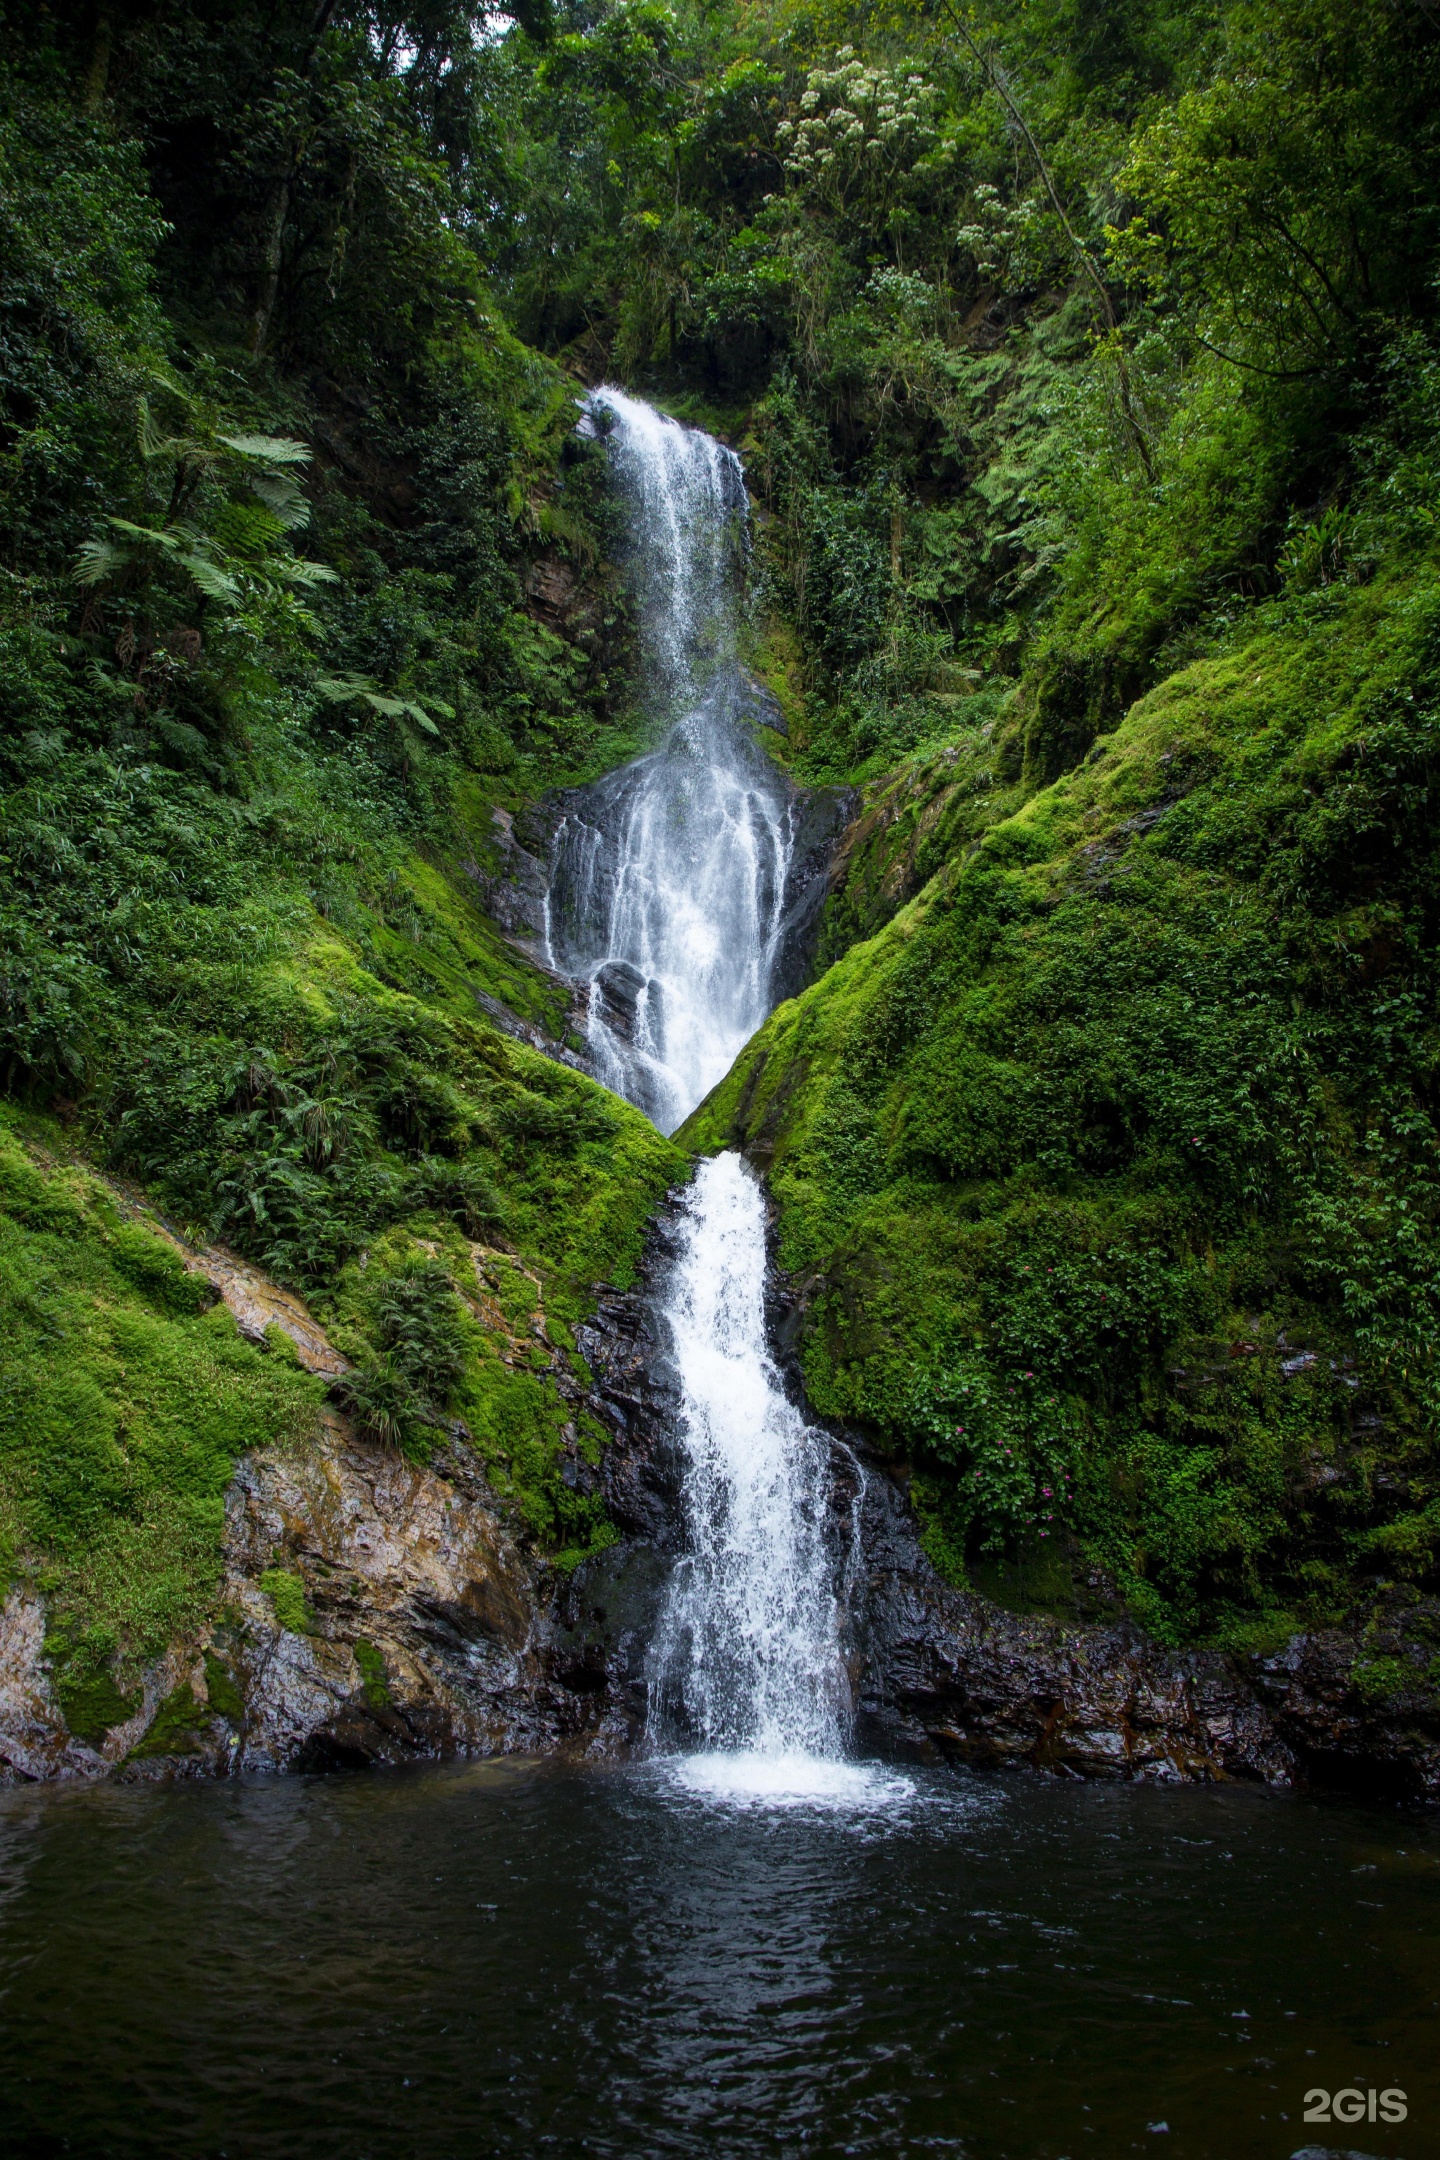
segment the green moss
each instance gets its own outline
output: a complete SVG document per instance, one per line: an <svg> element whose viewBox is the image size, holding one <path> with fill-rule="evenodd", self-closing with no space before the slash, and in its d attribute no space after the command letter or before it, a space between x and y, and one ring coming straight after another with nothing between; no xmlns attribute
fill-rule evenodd
<svg viewBox="0 0 1440 2160"><path fill-rule="evenodd" d="M364 1640L357 1640L353 1645L353 1653L362 1675L363 1693L367 1706L373 1710L388 1708L391 1700L384 1657L376 1646Z"/></svg>
<svg viewBox="0 0 1440 2160"><path fill-rule="evenodd" d="M314 1633L314 1619L308 1605L303 1577L275 1565L263 1572L259 1579L259 1588L270 1600L277 1619L284 1630L299 1635Z"/></svg>
<svg viewBox="0 0 1440 2160"><path fill-rule="evenodd" d="M568 1015L567 995L553 977L526 962L463 889L464 869L457 863L449 873L415 855L398 867L387 890L383 911L367 907L357 917L369 956L385 979L433 1006L472 1018L487 997L555 1039L564 1033ZM490 801L472 782L463 797L463 815L478 822L490 818Z"/></svg>
<svg viewBox="0 0 1440 2160"><path fill-rule="evenodd" d="M53 1631L67 1643L103 1638L127 1672L203 1620L219 1576L224 1491L240 1452L304 1437L313 1427L324 1390L306 1374L283 1369L241 1340L224 1307L202 1312L195 1284L168 1243L142 1223L118 1223L112 1198L97 1180L59 1158L63 1135L14 1111L0 1114L0 1289L7 1320L0 1337L0 1527L12 1570L22 1565L43 1578Z"/></svg>
<svg viewBox="0 0 1440 2160"><path fill-rule="evenodd" d="M949 1482L920 1473L910 1477L909 1496L915 1516L921 1547L941 1578L955 1587L963 1589L971 1586L965 1547L968 1518L954 1508L954 1492Z"/></svg>
<svg viewBox="0 0 1440 2160"><path fill-rule="evenodd" d="M216 1302L216 1292L201 1274L188 1272L179 1253L158 1231L141 1222L128 1222L117 1229L110 1243L115 1267L156 1306L169 1313L193 1314L205 1311Z"/></svg>
<svg viewBox="0 0 1440 2160"><path fill-rule="evenodd" d="M206 1651L204 1660L207 1694L211 1709L232 1724L238 1725L243 1720L245 1707L243 1699L230 1672L213 1651Z"/></svg>
<svg viewBox="0 0 1440 2160"><path fill-rule="evenodd" d="M784 721L789 751L802 751L808 742L808 714L804 682L804 663L800 643L791 625L773 614L764 623L762 634L750 644L745 654L746 662L777 701Z"/></svg>
<svg viewBox="0 0 1440 2160"><path fill-rule="evenodd" d="M1422 1104L1431 1088L1434 834L1423 807L1440 781L1440 585L1431 562L1328 599L1323 641L1284 607L1259 614L1232 647L1175 674L1137 703L1076 770L1031 792L984 787L981 746L951 767L920 759L879 794L858 842L861 892L829 973L773 1017L679 1138L702 1149L742 1143L768 1166L780 1214L780 1256L806 1297L802 1365L817 1409L867 1424L883 1446L917 1461L916 1496L932 1558L956 1579L985 1563L1015 1570L1043 1532L1074 1546L1160 1635L1239 1642L1291 1619L1333 1620L1382 1576L1433 1581L1440 1519L1440 1344L1432 1288L1440 1262L1440 1193Z"/></svg>
<svg viewBox="0 0 1440 2160"><path fill-rule="evenodd" d="M1373 1707L1382 1706L1415 1685L1420 1675L1406 1660L1392 1656L1357 1657L1350 1674L1351 1685L1366 1703Z"/></svg>
<svg viewBox="0 0 1440 2160"><path fill-rule="evenodd" d="M79 1674L62 1674L56 1686L56 1693L69 1730L76 1737L96 1747L100 1746L109 1731L135 1715L142 1703L139 1692L122 1693L110 1672L103 1670L84 1673L83 1665Z"/></svg>
<svg viewBox="0 0 1440 2160"><path fill-rule="evenodd" d="M265 1347L270 1354L282 1363L298 1370L303 1369L295 1342L288 1332L276 1322L271 1322L265 1327L264 1334Z"/></svg>
<svg viewBox="0 0 1440 2160"><path fill-rule="evenodd" d="M199 1751L202 1736L209 1717L207 1707L196 1700L188 1681L180 1683L160 1705L152 1722L142 1739L130 1752L126 1761L137 1761L175 1755L189 1755Z"/></svg>
<svg viewBox="0 0 1440 2160"><path fill-rule="evenodd" d="M582 1563L619 1542L619 1531L606 1519L597 1516L592 1535L583 1543L566 1545L552 1555L552 1563L561 1574L569 1575Z"/></svg>

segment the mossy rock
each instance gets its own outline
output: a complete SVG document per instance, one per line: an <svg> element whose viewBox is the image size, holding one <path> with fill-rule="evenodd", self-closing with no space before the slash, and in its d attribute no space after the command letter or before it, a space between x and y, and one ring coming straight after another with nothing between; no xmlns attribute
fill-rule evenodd
<svg viewBox="0 0 1440 2160"><path fill-rule="evenodd" d="M245 1703L230 1671L213 1651L206 1651L204 1660L207 1694L211 1709L231 1724L238 1725L245 1715Z"/></svg>
<svg viewBox="0 0 1440 2160"><path fill-rule="evenodd" d="M286 1632L302 1635L315 1633L313 1613L309 1609L304 1581L300 1575L275 1565L260 1575L258 1587L270 1599L277 1621Z"/></svg>
<svg viewBox="0 0 1440 2160"><path fill-rule="evenodd" d="M57 1682L55 1691L69 1730L75 1737L94 1747L100 1747L109 1732L132 1718L140 1708L143 1698L138 1690L127 1695L121 1691L108 1670L75 1679L63 1677Z"/></svg>
<svg viewBox="0 0 1440 2160"><path fill-rule="evenodd" d="M362 1675L362 1690L367 1707L375 1712L390 1707L391 1699L384 1656L377 1646L361 1638L352 1645L354 1657Z"/></svg>
<svg viewBox="0 0 1440 2160"><path fill-rule="evenodd" d="M197 1701L187 1680L177 1685L159 1706L154 1719L142 1739L127 1755L126 1762L132 1762L174 1756L194 1755L201 1751L205 1729L211 1721L210 1707Z"/></svg>

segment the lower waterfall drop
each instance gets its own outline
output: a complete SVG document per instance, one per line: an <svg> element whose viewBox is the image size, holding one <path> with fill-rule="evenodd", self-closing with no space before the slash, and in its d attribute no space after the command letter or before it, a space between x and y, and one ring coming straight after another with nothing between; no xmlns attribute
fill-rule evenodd
<svg viewBox="0 0 1440 2160"><path fill-rule="evenodd" d="M766 1272L765 1210L760 1184L738 1154L726 1152L701 1164L690 1191L667 1310L681 1392L680 1440L686 1456L684 1498L691 1549L674 1572L651 1657L650 1728L659 1743L680 1738L700 1751L676 1758L677 1774L691 1788L722 1798L841 1800L874 1795L875 1774L843 1758L850 1708L841 1653L837 1558L827 1537L830 1443L786 1397L766 1343L764 1303Z"/></svg>

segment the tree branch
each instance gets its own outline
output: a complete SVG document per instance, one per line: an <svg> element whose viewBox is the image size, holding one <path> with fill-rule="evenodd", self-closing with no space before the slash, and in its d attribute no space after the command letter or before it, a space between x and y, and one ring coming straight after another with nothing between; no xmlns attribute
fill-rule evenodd
<svg viewBox="0 0 1440 2160"><path fill-rule="evenodd" d="M1108 289L1100 270L1071 223L1046 160L1022 112L990 54L982 50L969 27L950 0L940 1L992 88L1000 98L1030 152L1051 203L1075 255L1097 299L1106 326L1113 337L1119 375L1121 408L1148 480L1153 484L1156 477L1148 439L1135 409L1121 327Z"/></svg>

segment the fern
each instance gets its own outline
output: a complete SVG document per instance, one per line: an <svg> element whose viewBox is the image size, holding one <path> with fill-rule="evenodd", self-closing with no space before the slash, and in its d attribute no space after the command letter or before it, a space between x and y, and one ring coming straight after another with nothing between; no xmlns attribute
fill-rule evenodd
<svg viewBox="0 0 1440 2160"><path fill-rule="evenodd" d="M219 433L216 438L219 442L242 456L256 458L272 465L296 465L309 462L312 454L308 446L292 438L282 438L256 434L231 434Z"/></svg>
<svg viewBox="0 0 1440 2160"><path fill-rule="evenodd" d="M345 676L319 678L314 686L319 695L329 703L364 702L379 715L402 723L409 720L429 736L438 738L441 732L424 707L412 699L383 694L368 677L353 674ZM448 719L454 719L454 707L432 697L431 702L436 712Z"/></svg>

